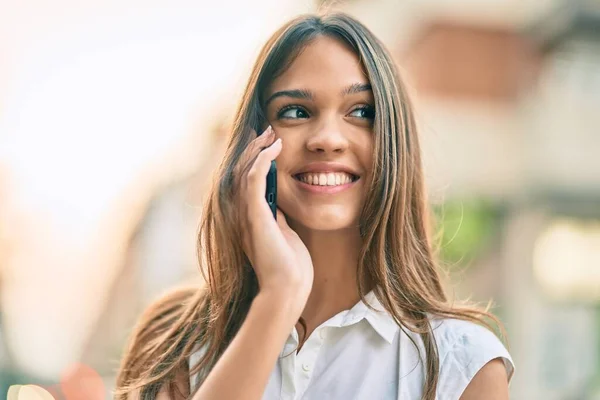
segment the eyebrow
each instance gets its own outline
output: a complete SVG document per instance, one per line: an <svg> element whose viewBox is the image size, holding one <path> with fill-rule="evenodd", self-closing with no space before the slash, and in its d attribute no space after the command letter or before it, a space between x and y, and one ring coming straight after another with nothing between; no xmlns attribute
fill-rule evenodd
<svg viewBox="0 0 600 400"><path fill-rule="evenodd" d="M265 107L267 107L269 103L279 97L288 97L292 98L301 99L312 100L314 96L309 90L301 89L296 89L292 90L285 90L276 92L267 99L265 103Z"/></svg>
<svg viewBox="0 0 600 400"><path fill-rule="evenodd" d="M372 91L372 87L371 85L367 83L367 84L354 83L346 88L342 91L342 95L346 95L359 93L365 91Z"/></svg>
<svg viewBox="0 0 600 400"><path fill-rule="evenodd" d="M312 100L315 98L312 92L306 89L294 89L292 90L285 90L276 92L271 95L266 101L264 107L266 107L274 100L279 97L288 97L297 99ZM372 91L372 85L368 84L355 83L343 89L341 93L343 96L351 94L354 94L366 91Z"/></svg>

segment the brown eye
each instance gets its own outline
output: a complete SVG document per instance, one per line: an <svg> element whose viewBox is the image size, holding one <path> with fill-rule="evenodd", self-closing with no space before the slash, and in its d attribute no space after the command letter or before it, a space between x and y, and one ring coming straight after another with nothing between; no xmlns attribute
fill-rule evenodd
<svg viewBox="0 0 600 400"><path fill-rule="evenodd" d="M305 119L309 117L307 112L301 107L297 106L285 106L277 113L277 117L283 119Z"/></svg>
<svg viewBox="0 0 600 400"><path fill-rule="evenodd" d="M353 117L355 117L363 119L374 119L375 113L374 107L370 106L360 106L352 111L349 115Z"/></svg>

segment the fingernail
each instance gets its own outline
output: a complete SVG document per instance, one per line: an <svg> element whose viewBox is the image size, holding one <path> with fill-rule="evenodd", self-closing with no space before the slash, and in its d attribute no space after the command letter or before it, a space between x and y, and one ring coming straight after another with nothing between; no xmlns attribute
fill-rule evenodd
<svg viewBox="0 0 600 400"><path fill-rule="evenodd" d="M268 135L272 135L273 134L273 130L271 125L270 124L266 130L266 132Z"/></svg>

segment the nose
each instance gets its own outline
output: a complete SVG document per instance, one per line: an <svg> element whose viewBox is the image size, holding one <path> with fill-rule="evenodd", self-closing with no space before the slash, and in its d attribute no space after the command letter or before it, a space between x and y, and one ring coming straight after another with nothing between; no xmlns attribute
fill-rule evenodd
<svg viewBox="0 0 600 400"><path fill-rule="evenodd" d="M306 143L307 149L312 152L323 153L343 153L348 147L349 143L340 126L340 124L335 117L331 117L319 125L308 139Z"/></svg>

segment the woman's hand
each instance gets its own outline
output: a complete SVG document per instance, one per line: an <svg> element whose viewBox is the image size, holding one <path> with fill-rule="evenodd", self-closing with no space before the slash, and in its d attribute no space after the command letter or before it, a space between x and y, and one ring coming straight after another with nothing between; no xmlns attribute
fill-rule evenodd
<svg viewBox="0 0 600 400"><path fill-rule="evenodd" d="M301 305L300 313L305 304L313 284L313 267L309 252L297 234L289 226L283 213L277 208L277 221L273 217L272 212L265 198L266 186L266 179L271 163L279 154L282 148L282 139L275 140L275 134L270 125L265 132L252 141L241 157L235 169L234 190L238 214L243 248L255 271L261 291L294 296Z"/></svg>

